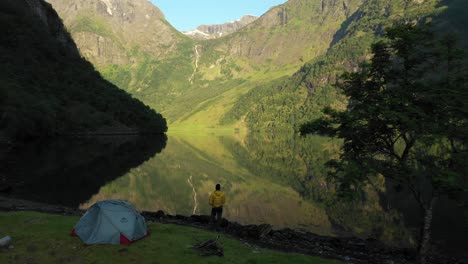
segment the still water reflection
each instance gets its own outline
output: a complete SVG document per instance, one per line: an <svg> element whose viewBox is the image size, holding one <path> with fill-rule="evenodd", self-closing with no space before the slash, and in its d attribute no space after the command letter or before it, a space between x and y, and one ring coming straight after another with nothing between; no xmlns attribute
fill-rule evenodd
<svg viewBox="0 0 468 264"><path fill-rule="evenodd" d="M331 225L326 212L318 203L304 198L293 185L301 185L301 179L295 177L303 177L307 172L307 163L289 147L276 146L273 142L264 141L259 146L257 139L247 140L238 139L234 136L218 136L207 135L185 136L170 136L167 145L163 152L144 162L121 177L101 187L99 191L79 207L84 209L100 200L114 198L127 200L136 205L139 209L148 211L163 210L171 214L209 214L208 196L214 189L215 183L220 183L226 193L228 205L224 208L224 216L230 220L242 223L269 223L278 227L302 227L326 234L331 234ZM283 145L289 142L278 142Z"/></svg>
<svg viewBox="0 0 468 264"><path fill-rule="evenodd" d="M269 223L278 228L285 227L308 230L323 235L355 235L379 239L391 244L402 246L414 245L419 216L416 204L411 202L411 197L403 197L392 192L390 187L383 180L374 183L368 191L366 201L361 203L334 202L333 188L326 179L327 168L323 164L331 158L337 157L341 141L315 136L308 137L251 135L246 137L234 134L225 135L200 134L196 135L171 135L167 138L115 137L96 139L64 140L31 144L24 149L13 153L2 164L2 173L14 187L11 196L32 200L77 207L85 209L98 201L106 199L119 199L128 200L140 210L154 211L163 210L171 214L209 214L208 196L213 190L216 183L220 183L227 196L227 203L223 216L230 220L245 224ZM468 210L464 207L456 206L453 202L445 201L436 212L434 220L434 238L440 247L459 254L468 234Z"/></svg>
<svg viewBox="0 0 468 264"><path fill-rule="evenodd" d="M166 136L149 138L131 137L111 137L49 140L45 141L31 142L21 148L9 153L7 157L0 158L0 175L7 183L13 187L10 196L36 201L73 207L77 207L82 203L98 192L101 187L125 174L132 168L136 167L146 160L150 159L164 148L167 140Z"/></svg>

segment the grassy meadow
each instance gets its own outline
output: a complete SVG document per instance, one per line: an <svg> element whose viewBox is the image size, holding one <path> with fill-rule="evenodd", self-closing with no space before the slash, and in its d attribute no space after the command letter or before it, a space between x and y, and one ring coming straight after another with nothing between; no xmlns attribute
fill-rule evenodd
<svg viewBox="0 0 468 264"><path fill-rule="evenodd" d="M258 263L295 263L328 264L339 263L338 261L297 254L274 251L253 246L228 236L221 236L220 240L224 246L224 257L212 256L200 256L198 251L190 247L194 244L216 238L216 233L194 228L169 224L149 223L150 236L129 246L113 245L84 245L78 237L70 237L69 233L79 218L75 216L62 216L31 212L0 212L0 237L11 235L14 248L0 250L0 263L247 263L251 264Z"/></svg>

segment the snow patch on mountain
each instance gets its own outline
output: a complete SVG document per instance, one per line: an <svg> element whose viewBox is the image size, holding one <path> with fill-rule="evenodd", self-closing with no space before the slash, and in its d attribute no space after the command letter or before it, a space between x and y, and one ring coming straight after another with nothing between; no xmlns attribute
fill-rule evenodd
<svg viewBox="0 0 468 264"><path fill-rule="evenodd" d="M211 39L218 38L223 36L228 35L240 29L256 20L258 17L251 15L246 15L241 18L237 20L228 22L223 24L206 25L202 25L193 30L181 32L184 34L194 39Z"/></svg>
<svg viewBox="0 0 468 264"><path fill-rule="evenodd" d="M186 31L181 32L183 33L183 34L191 36L201 35L203 36L210 37L210 34L208 34L197 29L194 30Z"/></svg>

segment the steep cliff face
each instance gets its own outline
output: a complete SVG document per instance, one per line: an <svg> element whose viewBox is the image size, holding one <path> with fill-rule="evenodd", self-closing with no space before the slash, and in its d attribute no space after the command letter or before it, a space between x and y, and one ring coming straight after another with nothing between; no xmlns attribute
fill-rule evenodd
<svg viewBox="0 0 468 264"><path fill-rule="evenodd" d="M182 32L186 35L194 39L198 40L219 38L220 37L226 36L241 29L242 28L256 20L259 17L250 15L244 15L241 19L234 21L221 24L206 25L202 25L198 27L194 30Z"/></svg>
<svg viewBox="0 0 468 264"><path fill-rule="evenodd" d="M165 120L157 113L101 77L89 62L82 59L75 44L52 6L42 0L2 0L0 4L0 31L4 33L0 40L0 59L2 66L0 73L0 141L11 140L23 140L29 138L59 135L63 134L96 132L101 133L117 133L121 131L150 131L163 134L167 128Z"/></svg>
<svg viewBox="0 0 468 264"><path fill-rule="evenodd" d="M181 37L179 33L167 23L163 15L159 9L146 0L82 0L78 1L68 0L47 0L60 14L84 56L98 66L113 64L122 65L135 62L137 60L134 55L135 52L146 53L156 57L162 58L167 56L173 52L179 42Z"/></svg>

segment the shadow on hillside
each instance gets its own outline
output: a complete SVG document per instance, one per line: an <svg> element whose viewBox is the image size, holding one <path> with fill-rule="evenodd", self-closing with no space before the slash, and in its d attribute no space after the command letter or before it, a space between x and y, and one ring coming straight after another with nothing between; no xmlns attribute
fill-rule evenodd
<svg viewBox="0 0 468 264"><path fill-rule="evenodd" d="M19 149L13 150L4 160L0 160L0 184L10 187L6 191L0 194L22 199L72 207L78 207L80 203L86 202L91 196L97 193L102 186L125 174L131 169L138 166L163 150L168 138L164 135L147 137L135 136L116 136L73 139L62 139L33 142Z"/></svg>
<svg viewBox="0 0 468 264"><path fill-rule="evenodd" d="M328 50L329 52L339 41L351 33L349 31L349 26L355 21L359 20L360 18L364 16L364 15L359 9L355 12L342 23L339 29L334 35L329 47Z"/></svg>

